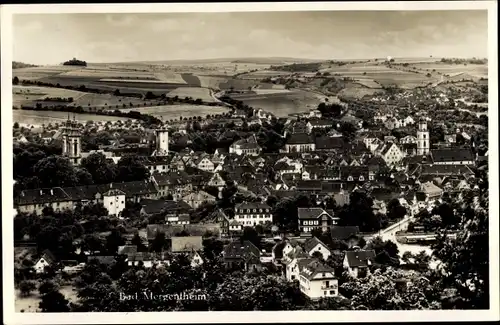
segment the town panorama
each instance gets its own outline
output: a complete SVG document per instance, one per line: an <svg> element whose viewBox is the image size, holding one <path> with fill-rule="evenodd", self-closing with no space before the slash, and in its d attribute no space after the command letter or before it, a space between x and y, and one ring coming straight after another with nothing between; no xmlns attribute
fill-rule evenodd
<svg viewBox="0 0 500 325"><path fill-rule="evenodd" d="M74 33L50 54L69 53L59 64L44 64L24 56L12 63L14 206L14 271L16 312L248 311L285 310L424 310L489 308L488 175L488 58L457 52L442 56L444 45L427 44L406 50L383 37L382 29L420 44L427 40L403 32L434 27L457 44L474 39L465 35L474 23L456 23L453 11L445 17L424 12L401 15L398 19L369 20L374 39L385 42L371 52L352 53L352 59L338 58L335 51L349 52L351 40L332 47L329 59L304 59L289 45L289 55L254 56L248 52L228 59L167 59L175 49L191 42L187 36L177 45L155 54L166 56L166 60L123 59L125 54L148 52L143 47L169 41L169 24L160 24L163 35L155 40L145 37L136 49L111 52L102 39L115 27L131 29L121 34L124 41L149 24L143 18L96 17L92 24L109 24L93 34L82 18L61 20L58 33ZM273 29L263 16L252 25L267 42L285 29ZM246 42L258 42L254 32L244 31L245 17L224 28L228 33L234 28ZM296 12L294 18L272 20L291 29L290 21L303 19ZM43 40L47 52L58 37L48 35ZM308 49L328 51L311 37ZM483 21L487 14L467 13L467 19ZM284 39L307 42L292 35L275 39L280 48ZM454 35L445 22L467 30ZM214 31L208 13L202 30ZM116 55L116 59L97 60L95 54ZM35 17L14 27L21 33ZM204 53L200 47L178 53ZM404 27L392 32L392 24L398 21ZM29 54L50 59L42 50ZM463 43L462 49L476 49L474 44ZM310 21L331 22L320 15ZM350 34L364 26L364 17ZM341 37L338 25L330 31ZM40 26L50 26L46 19Z"/></svg>

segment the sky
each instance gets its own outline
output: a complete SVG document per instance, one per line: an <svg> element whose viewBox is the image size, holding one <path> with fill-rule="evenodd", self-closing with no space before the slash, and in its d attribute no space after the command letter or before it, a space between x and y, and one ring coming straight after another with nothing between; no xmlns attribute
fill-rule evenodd
<svg viewBox="0 0 500 325"><path fill-rule="evenodd" d="M106 62L188 60L222 58L273 57L287 57L309 59L350 59L396 57L487 57L488 22L486 10L455 11L326 11L304 12L191 13L99 14L18 14L14 16L13 37L13 60L33 64L58 64L74 57L89 62Z"/></svg>

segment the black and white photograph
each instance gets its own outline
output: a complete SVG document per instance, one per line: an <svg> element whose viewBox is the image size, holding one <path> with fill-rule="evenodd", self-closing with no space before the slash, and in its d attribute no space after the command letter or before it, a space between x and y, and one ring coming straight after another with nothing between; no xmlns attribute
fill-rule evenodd
<svg viewBox="0 0 500 325"><path fill-rule="evenodd" d="M102 323L157 322L148 318L148 312L163 312L162 321L198 314L196 322L221 320L243 322L266 320L313 321L317 311L337 312L320 316L320 320L384 320L377 311L397 311L395 319L420 319L419 311L463 320L475 311L483 318L498 319L498 95L496 1L450 2L343 3L301 4L212 4L132 5L48 5L2 6L2 154L4 262L4 307L13 323L58 323L57 317L66 315L65 322L88 322L105 313L125 313L100 319Z"/></svg>

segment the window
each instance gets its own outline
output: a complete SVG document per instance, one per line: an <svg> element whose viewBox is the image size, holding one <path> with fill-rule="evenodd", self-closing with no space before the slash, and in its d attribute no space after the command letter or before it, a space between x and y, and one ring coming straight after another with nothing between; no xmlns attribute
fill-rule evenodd
<svg viewBox="0 0 500 325"><path fill-rule="evenodd" d="M335 295L335 293L336 295L335 290L331 290L333 291L330 291L330 295Z"/></svg>
<svg viewBox="0 0 500 325"><path fill-rule="evenodd" d="M324 295L326 296L327 295L327 291L324 291Z"/></svg>
<svg viewBox="0 0 500 325"><path fill-rule="evenodd" d="M113 205L113 202L110 202L110 205Z"/></svg>

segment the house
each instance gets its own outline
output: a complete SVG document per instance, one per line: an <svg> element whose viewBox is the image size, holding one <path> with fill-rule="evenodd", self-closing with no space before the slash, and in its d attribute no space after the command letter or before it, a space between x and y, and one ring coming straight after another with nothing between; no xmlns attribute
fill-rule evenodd
<svg viewBox="0 0 500 325"><path fill-rule="evenodd" d="M334 217L332 211L328 212L321 208L298 208L298 214L299 230L303 233L310 233L314 229L320 229L325 232L333 225L337 224L338 218Z"/></svg>
<svg viewBox="0 0 500 325"><path fill-rule="evenodd" d="M234 219L229 222L229 227L228 231L230 235L239 233L243 231L243 222L240 222Z"/></svg>
<svg viewBox="0 0 500 325"><path fill-rule="evenodd" d="M474 157L470 149L465 149L455 148L453 149L437 149L431 150L431 156L433 164L440 165L474 165Z"/></svg>
<svg viewBox="0 0 500 325"><path fill-rule="evenodd" d="M221 232L220 224L216 223L208 223L186 224L182 225L178 224L148 224L146 227L146 234L148 242L150 242L154 240L158 233L163 233L167 239L177 236L182 233L186 233L192 236L205 236L210 234L210 236L219 237Z"/></svg>
<svg viewBox="0 0 500 325"><path fill-rule="evenodd" d="M368 166L340 166L340 180L347 183L354 182L363 183L369 180L374 180L374 175L371 175Z"/></svg>
<svg viewBox="0 0 500 325"><path fill-rule="evenodd" d="M250 241L246 241L240 242L239 239L228 244L224 247L223 254L224 263L226 267L230 269L235 268L240 268L246 271L252 271L250 270L260 269L260 257L261 253L259 249Z"/></svg>
<svg viewBox="0 0 500 325"><path fill-rule="evenodd" d="M165 173L169 171L170 169L170 165L172 161L172 156L149 156L146 160L145 166L150 172L150 174L157 173Z"/></svg>
<svg viewBox="0 0 500 325"><path fill-rule="evenodd" d="M255 226L259 224L272 223L272 218L271 207L264 203L256 202L245 202L235 206L235 215L234 219L240 223L244 226Z"/></svg>
<svg viewBox="0 0 500 325"><path fill-rule="evenodd" d="M313 130L318 129L324 129L331 128L333 125L332 121L323 119L311 119L306 125L307 133L312 133Z"/></svg>
<svg viewBox="0 0 500 325"><path fill-rule="evenodd" d="M215 187L219 189L219 191L223 189L226 183L226 182L218 172L215 172L210 179L207 184L209 186Z"/></svg>
<svg viewBox="0 0 500 325"><path fill-rule="evenodd" d="M359 226L342 226L334 225L330 230L332 240L336 240L341 241L347 244L348 248L350 249L358 245L360 237L359 236Z"/></svg>
<svg viewBox="0 0 500 325"><path fill-rule="evenodd" d="M343 137L325 136L320 136L315 139L315 150L320 151L332 151L339 150L343 149L345 145Z"/></svg>
<svg viewBox="0 0 500 325"><path fill-rule="evenodd" d="M154 183L150 181L137 181L133 182L128 182L98 185L93 185L73 187L56 187L52 188L23 190L18 196L14 198L14 205L20 212L41 214L45 207L51 207L56 211L61 211L67 209L72 210L79 204L85 205L89 203L103 203L103 194L112 189L116 189L125 193L125 200L131 202L139 202L143 199L155 198L158 194L157 190Z"/></svg>
<svg viewBox="0 0 500 325"><path fill-rule="evenodd" d="M213 172L215 168L215 166L213 162L211 161L207 155L203 155L193 160L192 163L196 168L209 172Z"/></svg>
<svg viewBox="0 0 500 325"><path fill-rule="evenodd" d="M202 236L184 236L180 237L171 237L171 252L174 254L186 254L191 262L191 266L194 267L199 266L203 264L203 260L199 252L203 251Z"/></svg>
<svg viewBox="0 0 500 325"><path fill-rule="evenodd" d="M242 139L235 142L231 145L229 149L229 153L240 155L250 155L259 156L262 151L262 149L258 144L255 134L245 139Z"/></svg>
<svg viewBox="0 0 500 325"><path fill-rule="evenodd" d="M294 133L286 140L285 147L284 151L288 153L299 152L306 152L315 151L315 142L313 138L309 134L305 133Z"/></svg>
<svg viewBox="0 0 500 325"><path fill-rule="evenodd" d="M56 258L50 250L44 250L41 256L34 265L34 269L37 274L44 273L45 269L45 267L53 265L57 262Z"/></svg>
<svg viewBox="0 0 500 325"><path fill-rule="evenodd" d="M416 144L417 142L417 138L415 136L409 135L404 137L399 140L400 144Z"/></svg>
<svg viewBox="0 0 500 325"><path fill-rule="evenodd" d="M441 197L443 193L443 190L439 187L433 183L429 181L429 182L422 183L420 186L420 192L424 194L426 200L433 200L437 199Z"/></svg>
<svg viewBox="0 0 500 325"><path fill-rule="evenodd" d="M199 191L195 193L192 193L182 198L183 201L190 205L193 209L197 209L199 207L204 203L213 203L217 200L216 199L215 197L203 191Z"/></svg>
<svg viewBox="0 0 500 325"><path fill-rule="evenodd" d="M311 257L300 248L300 249L288 254L287 259L285 263L286 267L285 270L285 276L288 282L289 281L299 280L300 276L300 273L305 266L310 263L317 259Z"/></svg>
<svg viewBox="0 0 500 325"><path fill-rule="evenodd" d="M312 257L315 252L319 252L322 256L324 261L326 261L331 254L329 247L318 239L317 237L315 237L308 239L304 244L304 251L310 255Z"/></svg>
<svg viewBox="0 0 500 325"><path fill-rule="evenodd" d="M232 118L238 118L238 119L242 118L246 118L248 115L244 110L240 109L236 109L231 115Z"/></svg>
<svg viewBox="0 0 500 325"><path fill-rule="evenodd" d="M191 177L184 171L174 171L164 174L160 174L156 173L151 176L151 180L155 185L158 189L158 197L164 197L170 194L174 200L181 200L181 198L191 193L193 189Z"/></svg>
<svg viewBox="0 0 500 325"><path fill-rule="evenodd" d="M384 123L385 127L390 130L396 129L400 127L401 127L401 121L399 120L395 117L390 117L392 118L388 118Z"/></svg>
<svg viewBox="0 0 500 325"><path fill-rule="evenodd" d="M103 205L107 210L109 215L120 216L122 211L125 209L125 194L123 191L116 189L111 189L103 194Z"/></svg>
<svg viewBox="0 0 500 325"><path fill-rule="evenodd" d="M375 257L375 250L357 250L355 251L346 251L343 264L344 268L348 271L349 275L355 278L359 277L363 277L368 274L370 265L373 265Z"/></svg>
<svg viewBox="0 0 500 325"><path fill-rule="evenodd" d="M334 269L319 261L315 260L304 266L300 273L299 280L299 286L302 293L313 300L323 298L338 296L338 281L335 277Z"/></svg>
<svg viewBox="0 0 500 325"><path fill-rule="evenodd" d="M379 156L384 159L384 160L388 166L394 166L400 163L400 161L404 158L404 154L395 142L389 142L378 148L377 149L375 153Z"/></svg>
<svg viewBox="0 0 500 325"><path fill-rule="evenodd" d="M161 267L170 265L171 258L169 254L165 252L158 253L152 252L135 252L137 253L132 253L128 255L126 261L128 266L138 266L142 264L145 268L150 268L154 265Z"/></svg>
<svg viewBox="0 0 500 325"><path fill-rule="evenodd" d="M163 200L143 200L142 205L141 214L149 216L153 215L157 215L161 214L165 216L165 220L167 224L173 224L184 225L190 223L190 213L193 209L187 203L183 201Z"/></svg>
<svg viewBox="0 0 500 325"><path fill-rule="evenodd" d="M229 225L231 221L224 211L223 210L219 208L208 218L207 219L208 222L214 222L219 224L220 226L221 232L221 236L228 236L229 234Z"/></svg>

